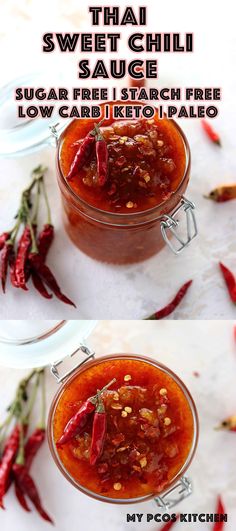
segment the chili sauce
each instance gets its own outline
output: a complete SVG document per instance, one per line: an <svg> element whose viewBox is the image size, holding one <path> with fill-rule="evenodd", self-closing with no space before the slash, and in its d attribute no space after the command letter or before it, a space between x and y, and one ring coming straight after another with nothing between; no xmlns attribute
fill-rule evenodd
<svg viewBox="0 0 236 531"><path fill-rule="evenodd" d="M77 196L89 204L101 210L116 213L133 213L148 210L166 201L177 188L184 176L186 164L186 154L183 139L175 124L170 119L158 119L157 112L152 119L122 120L105 120L100 128L108 149L108 177L105 186L98 186L96 153L95 147L86 163L68 183ZM94 126L93 121L88 119L79 119L73 121L68 127L62 141L60 151L60 166L65 179L66 179L80 144L88 133Z"/></svg>
<svg viewBox="0 0 236 531"><path fill-rule="evenodd" d="M182 389L171 376L150 362L124 357L102 361L85 368L74 376L64 388L57 402L53 420L53 437L55 442L60 438L67 423L84 401L95 394L112 379L116 377L116 382L102 395L107 423L107 430L102 454L94 466L89 465L93 416L92 415L83 432L57 450L60 460L67 471L77 483L93 494L98 494L108 498L129 499L162 493L178 474L187 460L193 443L194 425L193 417L189 403Z"/></svg>

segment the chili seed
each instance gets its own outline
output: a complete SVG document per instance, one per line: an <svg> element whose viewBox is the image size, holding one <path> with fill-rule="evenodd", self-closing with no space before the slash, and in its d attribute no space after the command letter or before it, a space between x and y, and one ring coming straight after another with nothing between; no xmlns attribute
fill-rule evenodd
<svg viewBox="0 0 236 531"><path fill-rule="evenodd" d="M124 409L124 411L128 413L128 414L132 412L132 408L128 406L127 405Z"/></svg>
<svg viewBox="0 0 236 531"><path fill-rule="evenodd" d="M159 392L160 395L163 396L167 394L167 389L163 388L161 388Z"/></svg>
<svg viewBox="0 0 236 531"><path fill-rule="evenodd" d="M164 143L162 140L158 140L157 142L157 146L160 147L161 147L165 144Z"/></svg>
<svg viewBox="0 0 236 531"><path fill-rule="evenodd" d="M151 120L147 120L148 125L149 124L153 124L154 123L154 119L149 119Z"/></svg>
<svg viewBox="0 0 236 531"><path fill-rule="evenodd" d="M132 201L128 201L126 204L126 207L129 208L133 208L134 204Z"/></svg>
<svg viewBox="0 0 236 531"><path fill-rule="evenodd" d="M118 482L116 483L114 483L113 486L114 490L118 490L117 491L121 490L122 486L122 484Z"/></svg>
<svg viewBox="0 0 236 531"><path fill-rule="evenodd" d="M116 401L120 400L119 399L119 395L118 392L114 392L113 396L113 400Z"/></svg>
<svg viewBox="0 0 236 531"><path fill-rule="evenodd" d="M162 404L157 410L158 415L161 415L165 413L167 409L167 406L164 404Z"/></svg>
<svg viewBox="0 0 236 531"><path fill-rule="evenodd" d="M140 459L139 463L140 463L141 468L143 468L147 465L147 461L146 457L142 457L144 458Z"/></svg>
<svg viewBox="0 0 236 531"><path fill-rule="evenodd" d="M119 410L122 409L122 405L120 404L113 404L112 403L111 408L115 410Z"/></svg>
<svg viewBox="0 0 236 531"><path fill-rule="evenodd" d="M124 376L124 381L126 381L126 382L131 380L132 379L131 375L128 374Z"/></svg>
<svg viewBox="0 0 236 531"><path fill-rule="evenodd" d="M165 426L169 426L171 423L171 419L169 417L165 417L164 420L164 424Z"/></svg>
<svg viewBox="0 0 236 531"><path fill-rule="evenodd" d="M123 410L121 413L121 416L124 418L128 416L128 413L127 412Z"/></svg>
<svg viewBox="0 0 236 531"><path fill-rule="evenodd" d="M129 446L127 446L119 448L115 451L117 451L117 453L125 451L128 447Z"/></svg>
<svg viewBox="0 0 236 531"><path fill-rule="evenodd" d="M132 467L135 471L140 472L141 472L141 468L139 466L135 465L132 466Z"/></svg>

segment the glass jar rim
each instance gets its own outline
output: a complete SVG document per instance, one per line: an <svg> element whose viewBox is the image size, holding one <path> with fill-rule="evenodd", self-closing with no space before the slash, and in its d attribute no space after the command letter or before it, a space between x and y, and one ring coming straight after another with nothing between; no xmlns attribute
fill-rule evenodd
<svg viewBox="0 0 236 531"><path fill-rule="evenodd" d="M46 339L55 333L63 327L67 322L67 320L59 320L55 325L51 326L46 330L28 337L23 338L14 338L4 337L0 335L0 343L3 343L17 346L20 345L22 346L38 342Z"/></svg>
<svg viewBox="0 0 236 531"><path fill-rule="evenodd" d="M163 496L173 487L184 474L189 467L195 454L198 442L199 434L199 424L198 415L195 403L188 389L181 379L170 369L155 359L137 354L121 354L116 354L106 355L85 363L70 376L62 385L54 397L49 410L47 429L47 435L50 451L55 462L61 472L68 481L77 489L94 499L105 502L115 504L125 504L136 503L146 501L153 499L157 496ZM53 418L56 407L64 388L79 374L87 370L87 368L111 359L129 359L141 361L151 364L163 371L175 381L182 391L187 401L190 408L193 420L193 438L190 450L185 462L163 492L149 494L141 497L133 498L110 498L91 491L78 483L70 474L64 466L59 457L53 437Z"/></svg>
<svg viewBox="0 0 236 531"><path fill-rule="evenodd" d="M73 119L63 131L59 138L56 154L56 162L59 178L59 186L64 187L68 194L73 200L73 206L75 209L80 211L79 206L87 211L83 211L83 215L93 220L95 220L107 225L124 225L128 222L135 224L143 224L148 223L153 219L161 218L164 213L168 213L172 208L169 211L168 206L175 196L177 199L173 206L175 207L179 202L180 198L182 195L180 192L185 181L189 174L191 162L191 156L190 147L186 135L174 119L169 119L169 120L180 135L184 145L186 161L185 164L185 169L182 178L177 187L174 191L172 191L169 197L157 205L147 210L136 212L123 213L106 211L98 208L88 203L83 199L77 195L69 185L64 176L60 164L60 150L63 137L70 124L77 119Z"/></svg>

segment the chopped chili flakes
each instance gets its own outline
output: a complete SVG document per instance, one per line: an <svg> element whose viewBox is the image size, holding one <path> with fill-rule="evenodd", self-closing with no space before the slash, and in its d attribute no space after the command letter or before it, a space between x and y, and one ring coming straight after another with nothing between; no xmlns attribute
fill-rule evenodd
<svg viewBox="0 0 236 531"><path fill-rule="evenodd" d="M59 438L68 421L70 411L67 407L67 402L83 403L99 389L103 387L104 381L115 376L116 380L112 390L108 389L102 395L101 413L103 408L106 416L106 430L103 423L102 445L97 454L95 442L91 460L91 435L94 439L93 412L81 434L57 450L62 463L73 478L90 491L115 498L119 498L122 491L122 498L134 498L155 492L160 493L166 488L185 461L192 445L193 429L193 419L189 405L182 391L175 381L161 370L149 363L132 359L114 359L102 362L87 369L76 377L63 390L54 415L54 438ZM124 384L124 377L132 374L132 385ZM118 402L113 401L114 394L119 396ZM113 486L118 484L122 486L119 489ZM101 417L100 409L96 415Z"/></svg>

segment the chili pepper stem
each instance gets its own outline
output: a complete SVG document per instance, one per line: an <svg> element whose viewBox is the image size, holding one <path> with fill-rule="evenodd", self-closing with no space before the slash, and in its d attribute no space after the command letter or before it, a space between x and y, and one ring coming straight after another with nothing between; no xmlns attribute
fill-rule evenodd
<svg viewBox="0 0 236 531"><path fill-rule="evenodd" d="M44 197L47 210L47 222L50 226L52 223L51 217L51 213L48 197L46 190L44 179L42 179L42 188Z"/></svg>
<svg viewBox="0 0 236 531"><path fill-rule="evenodd" d="M33 409L35 402L37 394L40 378L40 373L36 374L36 377L31 394L28 406L28 409L22 420L23 425L27 425L29 423L29 419Z"/></svg>
<svg viewBox="0 0 236 531"><path fill-rule="evenodd" d="M30 219L28 216L28 224L30 229L31 239L32 241L31 252L37 253L38 252L38 248L37 246L34 230Z"/></svg>
<svg viewBox="0 0 236 531"><path fill-rule="evenodd" d="M96 138L97 141L100 141L104 139L102 134L99 128L99 125L95 124Z"/></svg>
<svg viewBox="0 0 236 531"><path fill-rule="evenodd" d="M20 433L19 448L17 456L16 461L17 464L21 464L24 465L24 460L25 462L24 455L24 431L23 424L21 421L20 426Z"/></svg>
<svg viewBox="0 0 236 531"><path fill-rule="evenodd" d="M37 184L37 189L35 205L34 213L32 219L32 223L33 225L37 224L38 213L39 209L40 198L41 190L40 181L38 181Z"/></svg>
<svg viewBox="0 0 236 531"><path fill-rule="evenodd" d="M98 390L97 394L92 397L93 399L98 398L99 400L99 398L104 391L109 388L112 384L116 382L116 378L113 379L100 390Z"/></svg>
<svg viewBox="0 0 236 531"><path fill-rule="evenodd" d="M35 369L30 372L28 376L22 379L19 383L16 390L15 397L12 403L10 404L9 409L9 413L6 419L0 428L0 431L2 431L0 439L0 446L2 445L5 435L6 430L10 424L13 418L14 417L18 418L19 414L21 411L23 398L29 383L37 371Z"/></svg>

